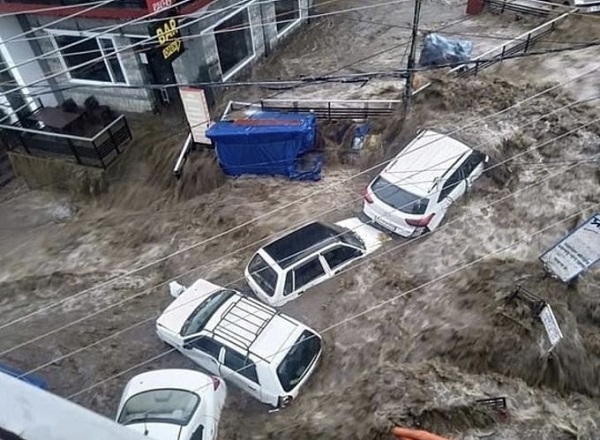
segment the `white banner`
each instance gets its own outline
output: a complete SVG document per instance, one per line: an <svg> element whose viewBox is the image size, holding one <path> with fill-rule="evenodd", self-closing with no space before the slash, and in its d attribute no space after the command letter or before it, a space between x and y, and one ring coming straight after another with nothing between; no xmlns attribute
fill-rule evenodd
<svg viewBox="0 0 600 440"><path fill-rule="evenodd" d="M540 317L545 328L551 346L550 350L552 350L556 345L563 337L562 333L557 322L552 310L548 303L541 312Z"/></svg>
<svg viewBox="0 0 600 440"><path fill-rule="evenodd" d="M184 87L180 87L179 90L183 105L189 125L190 125L193 138L196 143L210 145L211 141L205 135L207 130L211 124L209 111L203 89Z"/></svg>

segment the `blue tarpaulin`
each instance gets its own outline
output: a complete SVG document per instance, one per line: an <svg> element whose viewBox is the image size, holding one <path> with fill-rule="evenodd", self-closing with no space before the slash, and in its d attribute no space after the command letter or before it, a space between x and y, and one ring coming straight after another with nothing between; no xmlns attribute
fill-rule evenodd
<svg viewBox="0 0 600 440"><path fill-rule="evenodd" d="M310 153L314 146L316 137L316 117L311 114L268 112L259 111L246 118L232 121L220 121L209 128L206 135L213 143L220 166L227 175L236 176L247 174L262 175L280 175L297 180L319 180L322 163L321 154Z"/></svg>
<svg viewBox="0 0 600 440"><path fill-rule="evenodd" d="M430 66L450 64L466 62L470 59L473 47L473 42L466 40L454 40L443 37L437 34L431 33L424 38L423 47L421 51L419 62L419 66Z"/></svg>

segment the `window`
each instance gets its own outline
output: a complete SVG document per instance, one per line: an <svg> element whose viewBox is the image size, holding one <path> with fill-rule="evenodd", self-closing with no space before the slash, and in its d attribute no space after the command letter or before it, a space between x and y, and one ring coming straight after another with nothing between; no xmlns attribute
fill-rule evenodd
<svg viewBox="0 0 600 440"><path fill-rule="evenodd" d="M192 345L194 348L207 354L218 360L220 352L222 345L214 340L207 337L199 337L192 341Z"/></svg>
<svg viewBox="0 0 600 440"><path fill-rule="evenodd" d="M438 201L440 201L448 196L454 189L463 179L462 168L459 168L451 175L445 183L440 194Z"/></svg>
<svg viewBox="0 0 600 440"><path fill-rule="evenodd" d="M311 366L321 350L321 339L311 331L305 330L289 351L281 363L277 368L277 375L284 390L288 392L294 389L300 382Z"/></svg>
<svg viewBox="0 0 600 440"><path fill-rule="evenodd" d="M330 268L333 269L352 259L360 256L361 252L357 249L346 246L340 246L323 253L323 256L326 260Z"/></svg>
<svg viewBox="0 0 600 440"><path fill-rule="evenodd" d="M274 0L275 7L276 23L278 34L280 34L288 28L294 25L300 19L300 7L299 0Z"/></svg>
<svg viewBox="0 0 600 440"><path fill-rule="evenodd" d="M182 336L186 336L198 333L202 330L208 321L219 307L220 307L236 293L230 290L220 290L210 296L197 307L190 315L182 327L181 334Z"/></svg>
<svg viewBox="0 0 600 440"><path fill-rule="evenodd" d="M400 211L411 214L424 214L429 203L429 199L415 195L396 186L382 177L380 176L371 184L371 189L378 198L388 205Z"/></svg>
<svg viewBox="0 0 600 440"><path fill-rule="evenodd" d="M300 288L321 276L325 274L324 269L318 257L314 257L314 258L305 263L298 267L294 271L295 281L295 285L296 289Z"/></svg>
<svg viewBox="0 0 600 440"><path fill-rule="evenodd" d="M473 151L461 167L463 170L464 176L468 177L481 162L485 159L485 155L477 151Z"/></svg>
<svg viewBox="0 0 600 440"><path fill-rule="evenodd" d="M294 291L294 271L290 270L287 274L284 287L283 295L286 296L290 294Z"/></svg>
<svg viewBox="0 0 600 440"><path fill-rule="evenodd" d="M193 392L176 389L157 389L139 393L128 399L124 406L122 411L118 418L118 423L126 425L137 423L169 423L184 426L188 424L200 402L199 396Z"/></svg>
<svg viewBox="0 0 600 440"><path fill-rule="evenodd" d="M204 427L203 425L199 425L198 427L193 433L191 437L191 440L203 440Z"/></svg>
<svg viewBox="0 0 600 440"><path fill-rule="evenodd" d="M224 363L225 366L230 369L234 372L241 375L254 382L258 384L258 379L255 364L250 360L246 357L230 349L226 349Z"/></svg>
<svg viewBox="0 0 600 440"><path fill-rule="evenodd" d="M214 28L214 32L222 75L224 78L234 73L235 69L254 56L254 48L252 38L252 33L250 27L250 20L247 7L221 23Z"/></svg>
<svg viewBox="0 0 600 440"><path fill-rule="evenodd" d="M60 51L60 55L66 68L75 68L68 73L72 79L98 82L119 83L126 83L124 72L117 53L108 57L106 56L116 51L113 41L110 37L94 38L85 41L85 37L61 34L53 36L55 42L57 47ZM81 67L76 67L93 60L97 61ZM100 57L105 57L107 58L99 59Z"/></svg>
<svg viewBox="0 0 600 440"><path fill-rule="evenodd" d="M251 276L267 296L273 296L277 280L277 274L265 261L259 254L256 254L251 261L248 267L248 270Z"/></svg>

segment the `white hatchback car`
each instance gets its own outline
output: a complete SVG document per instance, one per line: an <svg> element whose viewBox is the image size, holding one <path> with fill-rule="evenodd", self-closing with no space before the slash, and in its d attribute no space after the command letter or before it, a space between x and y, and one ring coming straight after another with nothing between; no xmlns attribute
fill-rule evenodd
<svg viewBox="0 0 600 440"><path fill-rule="evenodd" d="M253 256L245 270L245 278L251 288L260 299L273 306L280 306L296 298L312 287L330 278L353 262L375 251L387 238L383 233L354 217L334 224L319 222L313 222L283 236L263 247Z"/></svg>
<svg viewBox="0 0 600 440"><path fill-rule="evenodd" d="M219 420L226 396L226 386L222 379L196 371L179 369L165 369L143 373L132 378L125 387L118 409L117 422L156 440L217 440Z"/></svg>
<svg viewBox="0 0 600 440"><path fill-rule="evenodd" d="M363 213L373 222L390 231L405 237L417 236L435 229L440 225L450 205L465 193L482 173L489 158L484 154L448 136L430 130L426 130L419 133L417 137L399 154L384 169L365 189Z"/></svg>
<svg viewBox="0 0 600 440"><path fill-rule="evenodd" d="M219 375L260 401L279 408L286 406L296 397L313 372L322 352L322 339L316 332L299 322L256 300L243 295L236 291L220 287L205 280L198 280L187 289L174 283L171 287L172 294L177 297L158 318L156 327L159 338L211 373Z"/></svg>

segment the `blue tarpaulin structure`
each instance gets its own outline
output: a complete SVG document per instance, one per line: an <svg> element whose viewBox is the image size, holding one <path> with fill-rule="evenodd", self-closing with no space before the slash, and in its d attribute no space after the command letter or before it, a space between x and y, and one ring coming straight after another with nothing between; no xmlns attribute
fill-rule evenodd
<svg viewBox="0 0 600 440"><path fill-rule="evenodd" d="M206 135L213 143L220 166L227 175L236 176L247 174L262 175L280 175L296 180L319 180L322 166L322 155L312 152L316 138L316 117L312 114L259 111L243 119L218 122L209 128Z"/></svg>

